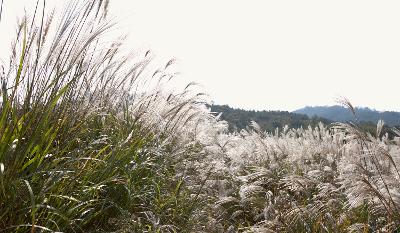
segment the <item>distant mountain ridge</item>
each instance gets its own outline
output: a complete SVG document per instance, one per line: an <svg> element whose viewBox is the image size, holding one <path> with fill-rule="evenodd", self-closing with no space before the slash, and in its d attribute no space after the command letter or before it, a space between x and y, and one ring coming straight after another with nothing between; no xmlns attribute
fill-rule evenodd
<svg viewBox="0 0 400 233"><path fill-rule="evenodd" d="M350 110L345 107L337 105L332 106L319 106L311 107L309 106L293 111L293 113L304 114L310 117L316 116L328 119L332 121L338 122L355 121L354 117ZM357 120L361 122L372 122L377 123L381 118L385 123L385 124L389 126L393 126L400 125L400 112L388 111L384 111L382 112L368 108L364 108L356 107L355 110L357 116Z"/></svg>

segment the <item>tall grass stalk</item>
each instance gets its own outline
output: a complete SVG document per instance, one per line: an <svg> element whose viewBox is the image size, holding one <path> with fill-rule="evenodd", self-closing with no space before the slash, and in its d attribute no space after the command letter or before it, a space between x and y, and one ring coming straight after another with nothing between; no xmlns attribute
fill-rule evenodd
<svg viewBox="0 0 400 233"><path fill-rule="evenodd" d="M185 205L191 199L183 182L175 174L175 160L190 154L189 150L175 144L177 134L186 123L192 123L198 97L189 97L187 92L173 94L165 93L157 85L153 91L141 92L138 82L151 59L149 55L137 61L130 55L122 55L120 49L123 41L117 40L109 43L103 39L113 25L106 17L108 9L108 1L90 0L86 1L70 1L61 15L47 14L45 1L38 1L32 18L24 17L18 25L17 37L13 44L7 72L2 77L0 128L0 162L1 166L0 181L0 232L27 232L55 231L74 232L130 230L135 231L183 231L190 226L192 210ZM61 18L55 26L54 18ZM40 7L43 11L38 15Z"/></svg>

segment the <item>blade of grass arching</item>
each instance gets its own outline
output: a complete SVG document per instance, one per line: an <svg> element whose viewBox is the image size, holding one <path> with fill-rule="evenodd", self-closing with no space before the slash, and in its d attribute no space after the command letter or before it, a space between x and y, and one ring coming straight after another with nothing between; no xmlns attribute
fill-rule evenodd
<svg viewBox="0 0 400 233"><path fill-rule="evenodd" d="M40 145L36 145L30 153L29 156L30 157L36 153L36 156L30 159L25 163L23 164L21 169L19 170L23 171L30 165L34 162L40 157L40 153L41 147Z"/></svg>
<svg viewBox="0 0 400 233"><path fill-rule="evenodd" d="M31 112L27 112L23 114L20 118L16 120L17 124L16 125L17 131L18 133L22 133L23 131L23 127L25 123L26 120L30 118Z"/></svg>
<svg viewBox="0 0 400 233"><path fill-rule="evenodd" d="M2 138L4 137L4 131L8 128L9 124L8 119L10 108L11 108L10 103L7 98L6 100L5 98L5 102L3 104L0 120L0 135L3 135Z"/></svg>
<svg viewBox="0 0 400 233"><path fill-rule="evenodd" d="M43 160L48 153L51 148L56 137L58 132L58 128L54 128L52 125L47 131L41 139L40 141L41 143L45 143L47 144L42 144L35 146L34 150L31 152L31 156L36 153L36 156L24 164L21 169L22 171L26 169L31 164L35 163L35 164L30 170L30 172L33 172L43 161Z"/></svg>
<svg viewBox="0 0 400 233"><path fill-rule="evenodd" d="M24 140L25 146L17 153L14 164L14 169L19 170L21 162L27 157L30 157L27 155L31 152L32 148L36 146L35 143L41 135L42 134L36 133L35 132L36 128L32 128L33 125L37 125L39 124L38 120L39 120L41 116L33 111L29 111L22 116L21 117L17 122L16 126L18 134L18 139L22 141L22 137L26 138Z"/></svg>
<svg viewBox="0 0 400 233"><path fill-rule="evenodd" d="M46 115L50 114L50 113L55 107L57 103L60 99L63 96L70 86L72 82L72 81L68 83L64 86L64 87L60 89L57 95L52 99L48 108L46 112L48 113Z"/></svg>
<svg viewBox="0 0 400 233"><path fill-rule="evenodd" d="M42 136L37 140L31 141L31 146L27 148L32 148L33 145L34 147L32 151L25 151L30 154L29 158L36 153L37 155L24 164L22 166L21 171L25 170L27 167L36 161L38 162L33 169L40 165L44 158L44 157L54 141L57 135L59 128L54 128L54 126L51 126L46 130L48 123L49 117L51 112L55 107L58 101L69 87L69 85L62 88L55 98L50 102L46 110L38 128L35 130ZM40 131L47 130L44 134ZM41 144L45 142L47 144ZM52 136L49 138L50 134ZM54 131L53 133L53 129L55 129ZM38 145L34 145L38 143Z"/></svg>
<svg viewBox="0 0 400 233"><path fill-rule="evenodd" d="M6 128L2 133L2 135L0 139L0 161L3 161L4 157L8 155L7 151L9 147L9 144L11 140L11 136L12 137L8 128Z"/></svg>
<svg viewBox="0 0 400 233"><path fill-rule="evenodd" d="M96 159L110 148L111 148L111 145L106 145L106 146L99 150L99 152L92 158Z"/></svg>
<svg viewBox="0 0 400 233"><path fill-rule="evenodd" d="M42 153L42 149L46 148L48 144L44 145L46 141L46 137L43 137L47 134L43 134L43 131L47 131L45 132L48 133L55 127L48 127L50 114L56 105L58 101L67 89L69 85L66 85L57 95L52 102L48 104L47 108L43 110L43 113L41 112L32 115L30 118L38 118L34 129L31 129L31 133L28 139L26 148L24 152L19 153L19 159L15 160L14 168L22 171L28 167L32 163L39 159L40 160L43 155ZM29 162L24 163L25 158L32 158L27 161ZM30 157L36 153L38 154L33 158Z"/></svg>
<svg viewBox="0 0 400 233"><path fill-rule="evenodd" d="M7 120L9 112L10 107L11 109L10 102L8 99L8 97L6 85L5 81L3 79L2 86L2 97L3 99L2 106L3 104L2 109L0 121L0 135L3 135L4 131L8 124L7 125Z"/></svg>
<svg viewBox="0 0 400 233"><path fill-rule="evenodd" d="M24 180L25 183L28 189L31 201L31 218L32 224L31 233L34 233L35 231L35 223L36 219L35 218L36 212L35 197L32 189L28 181L26 180Z"/></svg>
<svg viewBox="0 0 400 233"><path fill-rule="evenodd" d="M13 140L14 140L18 137L14 134L16 126L17 123L12 123L9 116L15 117L13 113L13 109L12 109L8 100L6 100L7 103L0 119L0 161L3 161L5 155L6 156L10 156L13 154L8 151Z"/></svg>

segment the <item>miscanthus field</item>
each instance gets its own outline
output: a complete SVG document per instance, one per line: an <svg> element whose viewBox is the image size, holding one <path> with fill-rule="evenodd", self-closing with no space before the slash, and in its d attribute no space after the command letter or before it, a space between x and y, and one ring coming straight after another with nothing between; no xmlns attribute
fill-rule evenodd
<svg viewBox="0 0 400 233"><path fill-rule="evenodd" d="M226 124L208 110L204 96L191 90L191 83L182 92L170 91L165 87L175 74L170 71L173 59L158 69L150 68L153 53L136 54L123 51L123 37L109 40L107 34L114 27L107 17L108 0L72 1L66 9L51 11L32 10L32 14L20 20L9 58L0 71L1 83L0 132L0 232L238 232L394 232L400 227L400 140L381 134L383 122L378 123L375 135L364 132L354 123L342 123L297 129L284 128L272 133L264 132L254 121L246 130L230 133ZM399 137L400 132L393 129Z"/></svg>

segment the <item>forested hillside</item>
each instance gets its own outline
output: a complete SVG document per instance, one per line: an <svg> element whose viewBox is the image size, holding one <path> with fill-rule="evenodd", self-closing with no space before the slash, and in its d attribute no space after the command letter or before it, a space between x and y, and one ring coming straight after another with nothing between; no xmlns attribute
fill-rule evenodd
<svg viewBox="0 0 400 233"><path fill-rule="evenodd" d="M369 121L357 121L352 114L350 110L342 107L346 111L346 114L349 114L354 118L347 121L335 121L314 115L310 116L303 114L285 111L259 111L238 109L232 108L227 105L211 105L210 108L212 113L217 116L219 115L221 120L227 121L229 127L229 131L239 131L247 127L254 121L264 130L268 132L274 132L277 128L281 130L287 125L290 128L296 129L301 127L306 128L309 126L316 127L320 122L326 125L331 125L336 122L353 122L361 129L374 135L376 130L377 122ZM395 135L390 125L384 125L382 128L382 134L388 133L388 138L393 138ZM397 125L392 127L398 128Z"/></svg>
<svg viewBox="0 0 400 233"><path fill-rule="evenodd" d="M351 111L346 108L342 106L334 105L336 106L325 106L307 107L296 110L294 113L302 114L306 114L310 117L316 116L328 119L332 121L337 121L342 122L351 121L355 120L355 119ZM400 112L387 111L381 112L368 108L360 108L356 107L354 110L356 114L358 122L372 122L376 123L380 120L384 120L385 124L391 126L400 125Z"/></svg>
<svg viewBox="0 0 400 233"><path fill-rule="evenodd" d="M220 118L228 122L230 131L244 129L253 121L257 122L261 127L264 130L271 132L278 128L282 128L286 125L290 128L294 128L307 127L310 125L314 127L320 122L327 124L333 123L332 121L319 117L309 117L304 114L293 113L286 111L259 111L238 109L232 108L227 105L211 105L211 112L217 115L221 113Z"/></svg>

